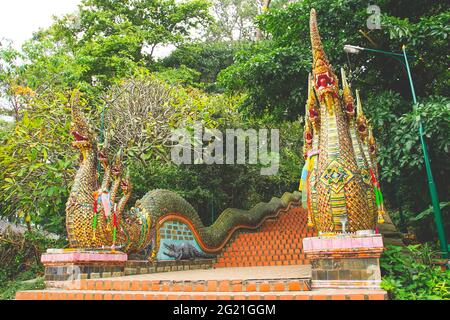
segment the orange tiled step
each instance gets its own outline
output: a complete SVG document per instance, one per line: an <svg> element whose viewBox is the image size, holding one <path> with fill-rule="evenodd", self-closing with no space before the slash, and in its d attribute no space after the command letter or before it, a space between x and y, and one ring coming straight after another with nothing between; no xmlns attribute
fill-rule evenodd
<svg viewBox="0 0 450 320"><path fill-rule="evenodd" d="M294 291L288 292L247 292L243 293L227 292L162 292L136 291L111 291L101 290L97 291L93 290L46 290L26 291L18 292L16 296L16 300L386 300L387 296L385 291L379 290L335 289L337 290Z"/></svg>
<svg viewBox="0 0 450 320"><path fill-rule="evenodd" d="M245 256L229 255L224 257L220 257L217 261L218 262L237 262L256 261L254 262L261 261L279 261L277 260L284 261L284 260L291 261L303 260L306 258L304 254L299 255L295 254L291 254L286 254L264 255L256 255L254 254Z"/></svg>
<svg viewBox="0 0 450 320"><path fill-rule="evenodd" d="M256 231L238 234L231 243L229 243L217 258L213 268L236 267L265 266L276 266L299 265L310 264L304 253L302 243L303 238L316 235L315 230L307 227L307 219L306 212L301 208L292 208L286 212L281 213L279 217L268 220Z"/></svg>
<svg viewBox="0 0 450 320"><path fill-rule="evenodd" d="M236 259L232 258L225 260L220 259L215 263L214 267L218 267L231 266L235 267L256 265L260 266L275 265L296 265L309 264L309 259L286 259L281 256L277 258L273 259L265 257L261 257L261 259L253 259L251 258L246 260L244 259Z"/></svg>
<svg viewBox="0 0 450 320"><path fill-rule="evenodd" d="M244 280L192 280L188 281L170 280L119 279L106 279L86 280L82 280L71 288L69 287L64 289L99 291L97 290L110 291L134 291L171 292L268 292L311 291L311 283L310 279L298 278L278 279L274 280L266 279Z"/></svg>
<svg viewBox="0 0 450 320"><path fill-rule="evenodd" d="M271 247L263 246L250 246L240 249L242 250L230 248L223 253L223 257L232 256L240 256L259 255L257 256L264 255L270 256L277 255L288 255L286 254L295 255L304 255L303 248L300 246L296 248L293 248L287 245L285 246L276 246L278 247L270 246Z"/></svg>
<svg viewBox="0 0 450 320"><path fill-rule="evenodd" d="M263 261L251 262L222 262L216 263L214 267L216 268L235 267L243 267L264 266L278 266L299 265L307 265L311 262L308 260L285 260L283 261L267 261L261 262Z"/></svg>

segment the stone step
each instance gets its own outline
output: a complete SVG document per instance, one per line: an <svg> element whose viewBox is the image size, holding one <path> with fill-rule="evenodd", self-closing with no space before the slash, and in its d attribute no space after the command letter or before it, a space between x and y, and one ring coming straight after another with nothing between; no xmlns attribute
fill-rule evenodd
<svg viewBox="0 0 450 320"><path fill-rule="evenodd" d="M303 260L295 260L273 261L268 261L238 262L219 262L214 265L214 268L237 267L242 267L263 266L278 266L299 265L306 265L310 264L310 260L306 259Z"/></svg>
<svg viewBox="0 0 450 320"><path fill-rule="evenodd" d="M142 291L179 292L183 291L190 292L216 292L221 291L240 292L295 291L310 290L311 286L311 266L295 265L297 266L284 266L237 268L229 268L213 270L193 270L120 277L114 278L92 279L87 279L63 283L58 289L71 290L98 290L121 291Z"/></svg>
<svg viewBox="0 0 450 320"><path fill-rule="evenodd" d="M61 289L72 290L109 291L138 291L161 292L278 292L301 291L307 291L311 290L311 283L310 279L299 278L277 279L215 280L191 280L185 281L181 280L158 280L128 279L124 278L112 279L84 280L78 282L74 282Z"/></svg>
<svg viewBox="0 0 450 320"><path fill-rule="evenodd" d="M21 291L16 294L16 300L386 300L387 296L386 292L382 290L346 289L336 289L334 290L296 291L284 292L228 292L160 292L138 291L120 291L98 290L47 290Z"/></svg>

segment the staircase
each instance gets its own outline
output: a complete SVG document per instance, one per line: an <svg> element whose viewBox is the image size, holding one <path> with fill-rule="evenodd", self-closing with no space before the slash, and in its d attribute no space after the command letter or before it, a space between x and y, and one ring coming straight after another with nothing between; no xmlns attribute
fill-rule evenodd
<svg viewBox="0 0 450 320"><path fill-rule="evenodd" d="M278 216L264 222L257 231L237 234L218 257L213 269L164 272L98 279L80 280L64 284L60 287L41 290L16 292L16 300L176 300L180 299L185 300L386 300L386 291L369 289L311 289L311 267L302 249L302 239L316 234L315 230L307 227L307 217L304 209L292 207L280 212Z"/></svg>
<svg viewBox="0 0 450 320"><path fill-rule="evenodd" d="M258 231L249 233L239 233L234 240L230 242L221 254L217 258L217 262L212 266L215 268L238 267L265 266L273 266L304 265L309 263L305 256L302 246L302 238L316 236L316 230L307 227L307 218L306 211L299 207L295 207L280 213L277 218L268 220L264 222Z"/></svg>
<svg viewBox="0 0 450 320"><path fill-rule="evenodd" d="M296 266L250 267L181 271L119 277L115 278L93 279L77 281L67 284L61 288L50 288L45 290L21 291L16 294L16 300L180 300L320 300L386 300L386 293L381 290L346 289L342 290L311 290L310 274L311 270L310 265Z"/></svg>

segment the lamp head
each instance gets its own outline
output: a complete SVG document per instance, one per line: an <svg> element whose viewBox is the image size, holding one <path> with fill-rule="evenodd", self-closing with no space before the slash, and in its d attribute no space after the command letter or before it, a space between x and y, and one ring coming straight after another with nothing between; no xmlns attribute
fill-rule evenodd
<svg viewBox="0 0 450 320"><path fill-rule="evenodd" d="M362 47L350 45L344 45L344 51L351 54L359 54L363 49Z"/></svg>

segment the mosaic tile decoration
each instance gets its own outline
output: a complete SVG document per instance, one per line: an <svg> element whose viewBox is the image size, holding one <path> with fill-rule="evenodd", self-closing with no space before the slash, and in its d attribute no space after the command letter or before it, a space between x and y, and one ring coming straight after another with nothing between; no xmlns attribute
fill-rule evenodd
<svg viewBox="0 0 450 320"><path fill-rule="evenodd" d="M192 231L189 226L179 221L174 220L170 220L163 223L160 228L160 248L157 255L157 261L166 260L176 260L176 259L165 254L166 250L165 244L176 244L174 245L188 244L192 245L195 249L202 253L203 252L196 240Z"/></svg>

